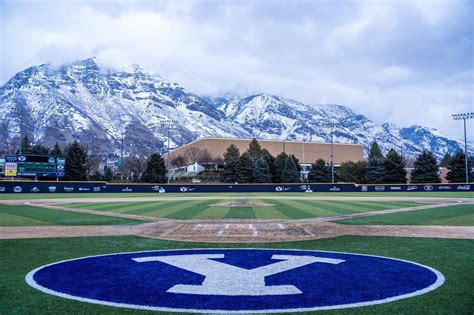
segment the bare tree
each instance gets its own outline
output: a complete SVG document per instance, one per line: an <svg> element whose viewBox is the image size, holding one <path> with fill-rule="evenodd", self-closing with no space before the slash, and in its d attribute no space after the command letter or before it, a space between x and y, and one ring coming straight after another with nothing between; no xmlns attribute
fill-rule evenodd
<svg viewBox="0 0 474 315"><path fill-rule="evenodd" d="M100 147L93 145L88 145L85 147L87 156L86 159L86 170L88 178L96 169L98 169L100 163L103 159L105 157L105 153L102 151Z"/></svg>
<svg viewBox="0 0 474 315"><path fill-rule="evenodd" d="M196 147L189 147L191 148L187 148L184 153L184 157L186 158L188 164L193 164L199 161L200 158L202 153L202 150Z"/></svg>
<svg viewBox="0 0 474 315"><path fill-rule="evenodd" d="M184 156L180 155L178 155L172 159L171 163L174 167L178 167L185 166L187 161L187 160Z"/></svg>
<svg viewBox="0 0 474 315"><path fill-rule="evenodd" d="M212 156L207 149L201 149L201 153L198 160L198 163L205 164L211 163L213 160Z"/></svg>
<svg viewBox="0 0 474 315"><path fill-rule="evenodd" d="M139 181L142 175L146 168L146 164L147 160L146 156L137 154L127 157L124 162L126 173L130 173L133 181Z"/></svg>

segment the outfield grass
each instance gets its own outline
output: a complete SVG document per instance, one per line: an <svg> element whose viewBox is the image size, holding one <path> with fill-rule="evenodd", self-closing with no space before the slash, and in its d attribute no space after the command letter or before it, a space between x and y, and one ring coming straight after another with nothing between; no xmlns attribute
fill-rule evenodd
<svg viewBox="0 0 474 315"><path fill-rule="evenodd" d="M109 211L129 214L133 214L167 218L174 219L192 219L247 218L274 219L300 219L339 215L399 208L416 206L420 204L412 202L392 202L370 201L323 201L301 200L285 200L267 199L259 200L257 199L252 202L263 202L274 206L256 207L233 207L211 206L218 203L229 202L233 200L193 200L142 202L116 202L94 203L80 203L66 204L65 206L69 207L103 211Z"/></svg>
<svg viewBox="0 0 474 315"><path fill-rule="evenodd" d="M142 197L158 197L162 198L171 197L213 197L217 196L228 197L263 197L284 196L288 197L292 196L303 197L335 197L339 196L344 197L430 197L439 198L443 197L450 198L474 198L474 192L368 192L342 193L334 192L294 193L285 192L281 193L270 193L167 193L163 194L153 193L62 193L40 194L27 193L23 194L18 194L6 193L0 194L0 200L36 199L78 198L116 198L125 197L129 198Z"/></svg>
<svg viewBox="0 0 474 315"><path fill-rule="evenodd" d="M144 223L144 221L134 220L96 215L83 213L69 212L57 210L26 206L20 206L0 205L0 226L46 226L61 225L65 226L82 225L126 225Z"/></svg>
<svg viewBox="0 0 474 315"><path fill-rule="evenodd" d="M322 312L329 314L472 314L474 310L474 300L472 262L474 258L474 242L469 240L412 238L346 236L329 239L302 242L284 243L231 245L164 241L130 236L117 236L115 237L100 237L33 239L0 240L1 253L0 258L0 313L9 314L143 314L152 312L110 307L69 300L46 294L28 286L25 281L25 275L30 271L40 266L62 260L86 256L120 252L184 248L245 247L268 248L282 248L337 251L377 255L409 260L435 268L445 275L446 281L440 288L426 294L385 304Z"/></svg>
<svg viewBox="0 0 474 315"><path fill-rule="evenodd" d="M436 225L459 226L474 226L474 205L464 204L466 205L459 205L405 212L389 214L383 214L369 217L357 218L334 221L335 222L344 224L363 225Z"/></svg>

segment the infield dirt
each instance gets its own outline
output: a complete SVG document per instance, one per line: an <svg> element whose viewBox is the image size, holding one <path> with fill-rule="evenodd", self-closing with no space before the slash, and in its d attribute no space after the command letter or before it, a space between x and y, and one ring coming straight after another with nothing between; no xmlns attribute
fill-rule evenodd
<svg viewBox="0 0 474 315"><path fill-rule="evenodd" d="M271 197L204 197L195 196L186 198L170 197L115 198L113 202L133 202L183 200L286 199L299 200L377 201L396 202L404 201L417 202L420 206L404 208L299 220L222 219L216 220L174 220L138 215L73 208L57 205L67 203L90 203L111 202L110 198L100 198L13 200L0 201L1 204L16 205L25 205L99 215L141 220L150 222L132 226L66 226L28 227L0 227L0 239L24 238L71 237L92 236L133 235L151 238L188 241L229 243L293 241L327 238L345 235L358 235L445 238L474 239L474 227L464 226L421 226L385 225L381 226L367 225L351 225L337 224L329 221L344 219L418 210L462 204L474 204L474 200L467 198L388 197L314 197L310 196L292 197L279 196Z"/></svg>

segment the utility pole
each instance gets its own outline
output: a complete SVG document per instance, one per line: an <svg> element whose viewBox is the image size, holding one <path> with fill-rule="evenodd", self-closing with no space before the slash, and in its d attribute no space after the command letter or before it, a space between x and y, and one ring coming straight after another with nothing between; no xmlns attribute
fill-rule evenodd
<svg viewBox="0 0 474 315"><path fill-rule="evenodd" d="M463 120L464 126L464 137L465 151L464 149L465 157L465 179L466 183L469 183L469 177L468 162L469 156L467 148L467 139L466 124L466 120L474 118L474 111L470 113L453 114L452 117L455 120Z"/></svg>

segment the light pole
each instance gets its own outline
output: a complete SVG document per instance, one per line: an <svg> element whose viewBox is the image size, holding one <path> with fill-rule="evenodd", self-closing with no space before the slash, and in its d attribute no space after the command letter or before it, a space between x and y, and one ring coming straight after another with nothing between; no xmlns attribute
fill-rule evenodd
<svg viewBox="0 0 474 315"><path fill-rule="evenodd" d="M174 121L169 119L167 119L160 122L161 126L167 129L167 182L169 185L170 181L170 177L171 173L170 166L170 130L174 125Z"/></svg>
<svg viewBox="0 0 474 315"><path fill-rule="evenodd" d="M121 136L121 180L123 180L124 168L124 131L122 131Z"/></svg>
<svg viewBox="0 0 474 315"><path fill-rule="evenodd" d="M474 111L470 113L453 114L452 116L454 120L463 120L464 126L464 131L465 155L465 175L466 183L470 182L469 181L468 161L469 156L467 148L467 143L466 124L466 120L474 118Z"/></svg>
<svg viewBox="0 0 474 315"><path fill-rule="evenodd" d="M333 137L333 130L334 124L332 123L330 124L331 136L331 181L333 185L335 183L334 178L334 154Z"/></svg>

